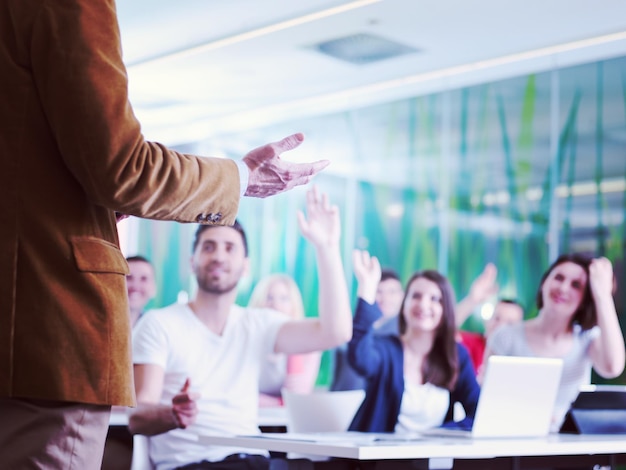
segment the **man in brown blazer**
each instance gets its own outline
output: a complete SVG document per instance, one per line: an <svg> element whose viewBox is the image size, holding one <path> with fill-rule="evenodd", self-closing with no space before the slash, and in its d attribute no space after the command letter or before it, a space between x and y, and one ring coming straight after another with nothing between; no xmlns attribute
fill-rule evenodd
<svg viewBox="0 0 626 470"><path fill-rule="evenodd" d="M239 162L181 154L144 139L128 100L127 74L122 60L119 32L114 0L3 0L0 5L0 310L0 461L3 468L99 469L111 405L134 406L125 279L129 267L120 251L116 226L116 212L154 219L229 225L235 221L240 196L266 197L307 182L329 162L296 165L281 161L278 155L299 145L303 135L297 134L253 150Z"/></svg>

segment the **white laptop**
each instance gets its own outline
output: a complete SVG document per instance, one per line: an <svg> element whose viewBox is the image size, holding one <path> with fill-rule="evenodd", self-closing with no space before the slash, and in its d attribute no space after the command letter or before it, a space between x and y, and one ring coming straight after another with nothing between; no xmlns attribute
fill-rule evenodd
<svg viewBox="0 0 626 470"><path fill-rule="evenodd" d="M482 438L517 437L542 437L549 433L562 370L562 360L551 358L496 356L490 356L485 372L472 429L468 430L452 428L436 428L425 431L423 435Z"/></svg>
<svg viewBox="0 0 626 470"><path fill-rule="evenodd" d="M282 394L287 414L287 431L291 433L332 432L346 432L356 412L360 406L365 396L365 390L321 392L315 392L307 394L300 394L283 389Z"/></svg>

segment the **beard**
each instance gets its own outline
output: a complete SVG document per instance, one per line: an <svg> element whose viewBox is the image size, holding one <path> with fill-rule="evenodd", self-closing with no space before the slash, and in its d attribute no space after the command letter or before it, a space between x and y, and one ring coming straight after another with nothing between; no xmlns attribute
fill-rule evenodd
<svg viewBox="0 0 626 470"><path fill-rule="evenodd" d="M206 293L219 295L228 293L234 290L237 286L243 272L243 268L241 268L238 273L232 273L236 275L228 279L222 279L215 277L201 269L197 269L195 273L198 286L200 290Z"/></svg>

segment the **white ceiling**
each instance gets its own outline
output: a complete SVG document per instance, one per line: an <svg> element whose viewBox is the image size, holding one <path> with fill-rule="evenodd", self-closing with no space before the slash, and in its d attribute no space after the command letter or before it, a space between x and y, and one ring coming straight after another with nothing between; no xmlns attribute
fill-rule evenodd
<svg viewBox="0 0 626 470"><path fill-rule="evenodd" d="M355 0L117 0L125 60L130 76L130 98L147 138L171 145L198 140L213 135L319 113L324 113L493 79L626 54L626 0L472 0ZM309 47L319 42L358 33L370 33L421 50L417 52L365 65L356 65L324 55Z"/></svg>

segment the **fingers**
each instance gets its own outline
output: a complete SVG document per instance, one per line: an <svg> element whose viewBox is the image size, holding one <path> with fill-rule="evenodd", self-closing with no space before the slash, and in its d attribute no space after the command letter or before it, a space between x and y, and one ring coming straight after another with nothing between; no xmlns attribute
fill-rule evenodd
<svg viewBox="0 0 626 470"><path fill-rule="evenodd" d="M600 274L608 275L612 276L612 264L606 257L597 258L592 260L589 266L589 271L592 276Z"/></svg>
<svg viewBox="0 0 626 470"><path fill-rule="evenodd" d="M311 216L315 214L326 213L330 213L338 209L334 206L330 204L330 201L327 193L323 193L318 190L317 186L313 185L311 189L307 191L306 196L306 203L308 215Z"/></svg>
<svg viewBox="0 0 626 470"><path fill-rule="evenodd" d="M248 178L248 185L245 192L245 196L252 197L265 198L291 189L297 186L308 184L311 179L331 163L326 159L308 163L297 163L285 161L280 158L280 154L298 147L304 139L303 133L296 133L279 141L264 145L251 151L242 158L250 171Z"/></svg>
<svg viewBox="0 0 626 470"><path fill-rule="evenodd" d="M594 297L606 295L611 295L615 293L617 289L616 279L613 273L613 269L611 261L604 257L600 257L592 260L589 265L589 284Z"/></svg>
<svg viewBox="0 0 626 470"><path fill-rule="evenodd" d="M309 230L308 224L304 215L302 211L298 211L297 214L297 219L299 228L301 232L301 233L306 234L310 231Z"/></svg>
<svg viewBox="0 0 626 470"><path fill-rule="evenodd" d="M371 257L369 252L365 250L361 250L355 249L353 252L353 259L354 265L360 268L365 269L369 269L372 264L372 260L376 257Z"/></svg>
<svg viewBox="0 0 626 470"><path fill-rule="evenodd" d="M374 256L370 256L369 251L353 250L353 266L354 274L358 281L357 290L357 296L361 298L369 304L374 304L375 302L377 287L381 277L381 270L379 260Z"/></svg>
<svg viewBox="0 0 626 470"><path fill-rule="evenodd" d="M330 161L326 160L318 160L320 161L309 163L289 163L282 161L281 162L286 167L283 172L284 175L283 179L285 190L291 189L297 186L307 185L313 178L315 176L330 164Z"/></svg>
<svg viewBox="0 0 626 470"><path fill-rule="evenodd" d="M381 269L379 259L375 256L371 256L369 252L365 250L353 250L353 264L356 277L362 276L366 276L370 277L377 282L380 280L380 275Z"/></svg>
<svg viewBox="0 0 626 470"><path fill-rule="evenodd" d="M489 279L495 280L495 279L497 275L497 270L496 266L492 263L488 263L485 267L483 272L485 276Z"/></svg>
<svg viewBox="0 0 626 470"><path fill-rule="evenodd" d="M329 160L324 159L309 163L294 163L291 172L295 173L298 178L303 178L310 177L314 176L325 168L330 164Z"/></svg>
<svg viewBox="0 0 626 470"><path fill-rule="evenodd" d="M190 384L190 380L188 377L179 393L172 398L172 414L177 425L177 427L184 429L195 422L196 417L198 413L197 401L200 397L199 393L189 391Z"/></svg>
<svg viewBox="0 0 626 470"><path fill-rule="evenodd" d="M291 150L297 147L302 143L304 139L304 135L301 133L296 133L271 144L270 145L275 151L279 155L284 152Z"/></svg>
<svg viewBox="0 0 626 470"><path fill-rule="evenodd" d="M189 392L190 384L190 380L191 379L187 378L184 384L179 393L172 398L172 402L175 404L183 404L187 403L192 402L200 398L200 394L196 392Z"/></svg>

